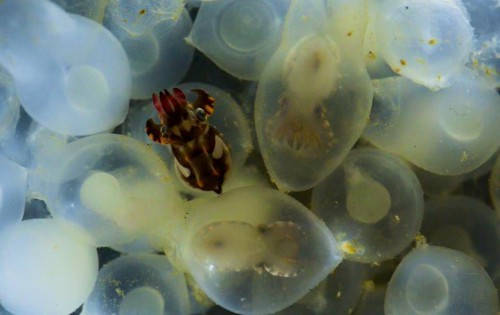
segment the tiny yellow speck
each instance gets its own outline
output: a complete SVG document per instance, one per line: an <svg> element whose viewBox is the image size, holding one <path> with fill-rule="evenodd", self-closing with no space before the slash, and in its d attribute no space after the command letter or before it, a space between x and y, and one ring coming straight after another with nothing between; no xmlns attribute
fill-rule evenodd
<svg viewBox="0 0 500 315"><path fill-rule="evenodd" d="M406 66L407 64L407 63L405 59L400 59L400 63L402 66Z"/></svg>
<svg viewBox="0 0 500 315"><path fill-rule="evenodd" d="M441 75L437 75L437 79L440 80L442 80L442 76Z"/></svg>
<svg viewBox="0 0 500 315"><path fill-rule="evenodd" d="M116 292L119 296L123 298L125 295L124 291L121 289L118 288L114 290L116 291Z"/></svg>
<svg viewBox="0 0 500 315"><path fill-rule="evenodd" d="M139 12L139 15L143 15L147 12L146 11L145 9L141 9Z"/></svg>
<svg viewBox="0 0 500 315"><path fill-rule="evenodd" d="M466 151L463 151L461 158L461 162L463 162L467 161L469 157Z"/></svg>
<svg viewBox="0 0 500 315"><path fill-rule="evenodd" d="M376 59L376 54L371 51L369 51L368 53L368 57L371 61L372 60Z"/></svg>
<svg viewBox="0 0 500 315"><path fill-rule="evenodd" d="M347 33L347 36L351 37L353 33L353 31L351 31Z"/></svg>
<svg viewBox="0 0 500 315"><path fill-rule="evenodd" d="M371 291L375 289L375 284L373 280L368 280L363 282L363 288L368 291Z"/></svg>
<svg viewBox="0 0 500 315"><path fill-rule="evenodd" d="M437 40L433 38L429 40L428 43L429 45L433 46L437 44Z"/></svg>
<svg viewBox="0 0 500 315"><path fill-rule="evenodd" d="M347 253L350 254L355 254L357 251L354 245L349 242L344 242L342 245L342 250Z"/></svg>
<svg viewBox="0 0 500 315"><path fill-rule="evenodd" d="M399 215L394 215L394 221L395 219L396 223L398 223L402 220L401 219Z"/></svg>
<svg viewBox="0 0 500 315"><path fill-rule="evenodd" d="M416 237L415 235L416 248L421 247L427 244L426 241L426 237L423 235L419 233L417 233Z"/></svg>
<svg viewBox="0 0 500 315"><path fill-rule="evenodd" d="M339 298L341 297L342 293L343 292L339 291L336 293L336 297Z"/></svg>

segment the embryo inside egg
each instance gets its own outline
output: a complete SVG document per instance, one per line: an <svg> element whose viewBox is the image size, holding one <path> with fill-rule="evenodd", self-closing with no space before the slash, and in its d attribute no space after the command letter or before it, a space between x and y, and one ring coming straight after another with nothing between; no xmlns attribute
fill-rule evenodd
<svg viewBox="0 0 500 315"><path fill-rule="evenodd" d="M396 315L427 314L498 314L499 257L500 99L500 6L490 0L101 0L0 0L0 275L0 312L17 315L202 314L373 314L375 310Z"/></svg>

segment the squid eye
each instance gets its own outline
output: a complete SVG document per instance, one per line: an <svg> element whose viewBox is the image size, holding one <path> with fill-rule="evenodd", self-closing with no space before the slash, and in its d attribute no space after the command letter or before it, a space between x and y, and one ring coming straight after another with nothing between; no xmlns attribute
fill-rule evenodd
<svg viewBox="0 0 500 315"><path fill-rule="evenodd" d="M199 121L204 122L207 120L207 114L204 109L200 108L196 108L195 111L195 115L196 117Z"/></svg>

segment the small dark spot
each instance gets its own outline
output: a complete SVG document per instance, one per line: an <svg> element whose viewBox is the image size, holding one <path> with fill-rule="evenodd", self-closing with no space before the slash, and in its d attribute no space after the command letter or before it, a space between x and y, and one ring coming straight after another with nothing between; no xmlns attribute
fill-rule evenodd
<svg viewBox="0 0 500 315"><path fill-rule="evenodd" d="M314 111L314 115L319 116L317 117L321 117L323 113L322 107L321 105L317 105L316 107L315 105Z"/></svg>
<svg viewBox="0 0 500 315"><path fill-rule="evenodd" d="M139 12L139 15L143 15L147 12L146 11L145 9L141 9Z"/></svg>
<svg viewBox="0 0 500 315"><path fill-rule="evenodd" d="M405 6L405 9L408 10L409 8L409 6Z"/></svg>
<svg viewBox="0 0 500 315"><path fill-rule="evenodd" d="M221 240L217 240L213 242L213 247L217 248L221 248L224 247L224 242Z"/></svg>
<svg viewBox="0 0 500 315"><path fill-rule="evenodd" d="M351 31L347 33L347 36L351 37L353 33L353 31Z"/></svg>
<svg viewBox="0 0 500 315"><path fill-rule="evenodd" d="M402 66L406 66L407 64L406 60L402 59L400 59L400 63Z"/></svg>

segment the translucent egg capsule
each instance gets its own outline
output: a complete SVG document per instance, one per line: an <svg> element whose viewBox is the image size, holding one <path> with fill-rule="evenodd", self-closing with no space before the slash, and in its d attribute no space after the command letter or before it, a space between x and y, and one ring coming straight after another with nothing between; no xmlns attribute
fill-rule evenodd
<svg viewBox="0 0 500 315"><path fill-rule="evenodd" d="M473 314L496 315L498 311L498 300L495 287L491 279L481 266L470 257L458 251L435 246L425 246L414 250L404 258L392 276L388 286L385 302L385 314L389 315L434 314Z"/></svg>
<svg viewBox="0 0 500 315"><path fill-rule="evenodd" d="M371 104L372 92L367 73L362 63L354 68L349 50L340 46L331 38L326 30L325 6L319 1L296 1L291 6L287 18L282 43L267 65L260 79L255 102L255 126L260 149L267 169L273 182L282 190L300 191L311 188L327 176L333 169L339 165L360 135L368 117Z"/></svg>
<svg viewBox="0 0 500 315"><path fill-rule="evenodd" d="M341 245L347 259L362 262L378 262L392 258L404 250L411 242L419 230L423 215L423 193L416 177L409 167L398 158L378 150L372 149L358 149L352 151L346 158L342 165L313 190L312 203L312 210L323 219Z"/></svg>
<svg viewBox="0 0 500 315"><path fill-rule="evenodd" d="M498 124L500 96L486 82L469 70L465 70L448 88L433 92L402 77L373 80L375 95L370 120L364 132L364 137L374 145L402 156L412 163L428 171L442 175L457 175L469 172L479 167L492 156L500 145L500 124Z"/></svg>
<svg viewBox="0 0 500 315"><path fill-rule="evenodd" d="M20 221L23 215L25 206L27 191L27 170L14 162L0 155L0 230L4 229L6 226L11 225Z"/></svg>
<svg viewBox="0 0 500 315"><path fill-rule="evenodd" d="M31 119L21 119L21 114L22 112L12 77L0 64L0 154L24 166L28 166L29 162L29 159L26 146L20 134L25 130L24 126L29 126L29 123L25 124L25 121ZM24 112L23 116L27 116Z"/></svg>
<svg viewBox="0 0 500 315"><path fill-rule="evenodd" d="M0 237L0 288L0 299L2 306L10 312L17 315L46 314L65 315L74 311L83 303L90 293L96 280L98 267L97 252L95 248L78 242L65 233L54 219L34 219L20 222L3 231Z"/></svg>
<svg viewBox="0 0 500 315"><path fill-rule="evenodd" d="M291 306L279 312L274 315L311 315L346 314L350 314L356 307L363 288L362 283L366 276L365 265L358 263L344 260L339 265L328 277L301 299Z"/></svg>
<svg viewBox="0 0 500 315"><path fill-rule="evenodd" d="M0 145L1 147L4 138L10 136L14 130L17 123L19 119L20 104L16 94L15 89L12 78L8 72L0 66Z"/></svg>
<svg viewBox="0 0 500 315"><path fill-rule="evenodd" d="M457 73L466 62L468 57L472 50L473 40L473 30L469 22L468 15L460 0L443 1L439 0L404 0L398 1L384 0L378 2L374 7L378 12L375 28L377 45L383 57L393 71L407 77L415 82L434 89L442 88L448 85L450 77Z"/></svg>
<svg viewBox="0 0 500 315"><path fill-rule="evenodd" d="M91 19L99 23L102 23L106 6L109 5L110 0L81 0L77 1L67 0L49 0L60 6L69 13L77 14Z"/></svg>
<svg viewBox="0 0 500 315"><path fill-rule="evenodd" d="M54 4L47 1L23 1L8 0L0 2L0 37L3 39L0 44L0 63L12 74L19 98L24 108L32 118L42 125L59 133L73 135L86 135L106 131L121 123L124 119L127 112L130 95L130 71L126 54L121 45L112 34L99 24L80 16L68 14Z"/></svg>
<svg viewBox="0 0 500 315"><path fill-rule="evenodd" d="M126 255L118 258L105 265L99 272L94 289L85 303L82 314L89 315L115 314L126 315L140 314L157 315L165 315L172 314L185 315L189 314L189 301L186 281L183 274L173 268L165 256L153 255Z"/></svg>
<svg viewBox="0 0 500 315"><path fill-rule="evenodd" d="M342 259L337 243L324 224L303 206L289 196L272 189L256 187L246 187L227 192L206 202L197 201L189 211L187 234L181 245L182 259L198 284L214 302L231 311L243 314L266 314L278 311L294 303L322 280L339 264Z"/></svg>
<svg viewBox="0 0 500 315"><path fill-rule="evenodd" d="M132 78L132 99L145 99L150 98L151 94L178 83L186 73L191 62L193 54L193 48L187 45L184 40L191 28L192 24L190 17L184 7L183 1L179 0L174 1L166 0L155 1L150 3L139 0L128 1L117 0L111 1L107 8L103 23L119 40L127 53L130 63Z"/></svg>
<svg viewBox="0 0 500 315"><path fill-rule="evenodd" d="M196 233L191 244L193 253L195 253L196 257L202 264L209 268L220 271L241 271L254 268L262 262L265 251L265 245L261 235L255 227L245 222L239 221L223 221L214 223L206 226Z"/></svg>
<svg viewBox="0 0 500 315"><path fill-rule="evenodd" d="M500 262L500 240L498 236L498 230L495 213L488 206L481 202L472 198L463 196L450 196L439 199L431 200L426 203L426 208L421 233L426 237L428 244L432 245L445 247L461 251L473 258L479 264L484 268L492 275L498 267Z"/></svg>
<svg viewBox="0 0 500 315"><path fill-rule="evenodd" d="M187 41L205 54L223 70L240 79L253 80L258 79L265 65L278 46L281 36L283 21L290 4L291 0L275 0L271 1L261 0L226 0L222 1L206 1L202 3Z"/></svg>
<svg viewBox="0 0 500 315"><path fill-rule="evenodd" d="M173 180L161 159L146 145L131 138L119 135L103 134L84 138L68 144L60 154L58 169L52 170L53 177L45 179L53 188L48 192L48 207L54 217L61 220L81 233L87 241L99 246L107 246L128 242L169 222L175 222L183 217L180 197L173 187Z"/></svg>

